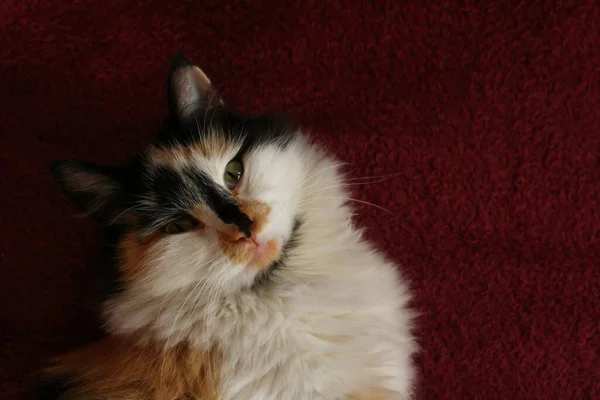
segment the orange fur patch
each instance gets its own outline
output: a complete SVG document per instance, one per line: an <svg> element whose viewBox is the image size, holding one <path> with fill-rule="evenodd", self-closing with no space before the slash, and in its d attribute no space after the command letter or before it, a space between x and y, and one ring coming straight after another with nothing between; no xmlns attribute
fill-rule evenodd
<svg viewBox="0 0 600 400"><path fill-rule="evenodd" d="M163 165L175 167L193 162L196 157L218 157L224 155L232 145L216 134L211 137L205 138L189 146L153 147L149 149L147 155L154 165Z"/></svg>
<svg viewBox="0 0 600 400"><path fill-rule="evenodd" d="M126 281L132 281L139 278L143 275L147 261L158 257L163 250L162 246L156 245L161 234L157 232L151 234L147 237L143 238L139 237L135 232L130 232L124 236L120 243L121 257L121 261L120 266L123 277Z"/></svg>
<svg viewBox="0 0 600 400"><path fill-rule="evenodd" d="M204 352L182 345L164 351L162 343L138 344L133 338L109 337L59 358L53 367L47 370L49 375L73 377L75 386L64 398L70 400L77 400L97 398L112 398L122 400L218 400L218 381L220 362L220 356L215 352Z"/></svg>
<svg viewBox="0 0 600 400"><path fill-rule="evenodd" d="M219 231L219 237L231 241L236 241L245 237L236 226L222 222L210 208L204 205L198 205L191 214L198 220L207 226L208 226Z"/></svg>
<svg viewBox="0 0 600 400"><path fill-rule="evenodd" d="M271 209L269 205L265 203L258 201L244 201L238 200L239 202L241 211L244 213L254 222L252 230L254 234L259 234L267 223L268 219Z"/></svg>
<svg viewBox="0 0 600 400"><path fill-rule="evenodd" d="M235 264L240 264L249 262L252 258L254 250L253 251L254 244L243 240L237 241L232 241L228 239L225 235L221 235L218 241L220 250L229 258L229 260Z"/></svg>
<svg viewBox="0 0 600 400"><path fill-rule="evenodd" d="M148 150L148 157L152 162L153 164L158 165L177 166L190 161L194 154L192 147L180 146L174 146L172 147L153 147Z"/></svg>
<svg viewBox="0 0 600 400"><path fill-rule="evenodd" d="M270 240L263 246L262 253L254 257L250 262L251 266L255 268L262 269L269 266L281 253L281 246L279 241L275 240Z"/></svg>

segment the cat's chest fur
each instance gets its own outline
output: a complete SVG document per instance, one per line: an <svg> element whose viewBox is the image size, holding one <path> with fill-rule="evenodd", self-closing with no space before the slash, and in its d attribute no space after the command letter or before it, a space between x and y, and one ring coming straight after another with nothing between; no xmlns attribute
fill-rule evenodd
<svg viewBox="0 0 600 400"><path fill-rule="evenodd" d="M281 283L271 290L267 288L261 293L248 292L226 300L210 322L212 339L218 343L223 355L223 362L221 367L222 399L343 399L354 391L366 390L379 380L381 386L393 389L397 370L386 376L386 369L402 368L397 362L398 340L402 340L398 314L399 293L394 283L393 274L380 264L380 274L370 279L364 274L361 279L324 280L310 284L285 287ZM201 326L190 331L190 340L204 340ZM365 266L368 271L373 266ZM381 279L387 275L388 280Z"/></svg>
<svg viewBox="0 0 600 400"><path fill-rule="evenodd" d="M194 285L158 301L144 302L139 299L120 298L112 320L115 330L145 331L172 344L183 341L198 349L218 348L222 358L219 372L220 400L283 399L291 400L318 399L329 400L346 399L355 392L383 389L397 394L386 396L385 399L406 399L411 390L410 383L413 379L410 356L416 348L410 332L412 315L406 308L409 297L394 265L388 262L368 245L359 241L352 247L337 251L329 247L327 257L319 254L320 265L311 268L311 264L294 265L295 260L274 275L272 281L263 286L198 304ZM132 306L144 304L142 308ZM368 399L377 397L355 397Z"/></svg>
<svg viewBox="0 0 600 400"><path fill-rule="evenodd" d="M279 398L300 399L335 399L348 393L353 384L359 386L365 372L362 368L370 363L377 366L377 357L366 336L369 328L369 320L377 317L360 315L364 310L327 309L326 305L319 307L315 302L313 307L301 304L302 311L277 306L270 310L259 310L253 318L249 314L247 324L239 330L237 321L231 324L231 328L220 344L226 348L221 374L223 385L223 400L240 398L255 399Z"/></svg>

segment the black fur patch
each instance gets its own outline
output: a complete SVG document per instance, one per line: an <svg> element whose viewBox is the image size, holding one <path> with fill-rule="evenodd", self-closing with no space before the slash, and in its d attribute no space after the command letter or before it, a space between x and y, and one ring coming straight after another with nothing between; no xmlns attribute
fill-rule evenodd
<svg viewBox="0 0 600 400"><path fill-rule="evenodd" d="M286 147L296 131L296 125L290 118L271 114L264 114L252 116L245 116L225 106L218 105L202 110L196 114L192 121L182 123L174 118L169 118L158 133L155 144L161 146L170 146L174 144L189 145L197 142L212 132L223 132L224 139L236 141L243 140L244 145L240 153L244 153L253 147L263 144L275 144Z"/></svg>
<svg viewBox="0 0 600 400"><path fill-rule="evenodd" d="M224 223L237 225L239 229L249 237L252 221L239 208L232 194L227 190L219 186L204 172L192 166L185 167L181 170L176 171L168 167L162 166L153 170L152 174L146 174L147 193L144 197L154 199L152 204L147 201L145 206L140 211L142 219L146 225L155 225L189 212L193 207L199 204L205 204L212 209L215 213Z"/></svg>
<svg viewBox="0 0 600 400"><path fill-rule="evenodd" d="M61 398L72 386L67 379L52 378L40 378L35 381L33 388L32 398L38 400L57 400Z"/></svg>
<svg viewBox="0 0 600 400"><path fill-rule="evenodd" d="M93 301L94 308L99 310L104 302L114 295L120 292L125 287L119 270L118 259L119 255L118 246L122 238L129 228L120 226L107 227L103 230L101 240L101 245L100 264L98 270L96 282L96 292Z"/></svg>

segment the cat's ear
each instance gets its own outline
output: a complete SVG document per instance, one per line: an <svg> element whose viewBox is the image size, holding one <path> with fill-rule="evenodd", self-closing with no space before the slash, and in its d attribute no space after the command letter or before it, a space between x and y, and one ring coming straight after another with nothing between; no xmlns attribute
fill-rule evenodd
<svg viewBox="0 0 600 400"><path fill-rule="evenodd" d="M169 110L171 116L181 121L185 121L200 111L212 105L222 103L206 74L189 60L179 53L172 62L169 72L167 86Z"/></svg>
<svg viewBox="0 0 600 400"><path fill-rule="evenodd" d="M87 215L103 225L125 221L123 199L123 185L117 176L116 170L87 162L67 160L60 160L53 163L50 168L58 184L74 203Z"/></svg>

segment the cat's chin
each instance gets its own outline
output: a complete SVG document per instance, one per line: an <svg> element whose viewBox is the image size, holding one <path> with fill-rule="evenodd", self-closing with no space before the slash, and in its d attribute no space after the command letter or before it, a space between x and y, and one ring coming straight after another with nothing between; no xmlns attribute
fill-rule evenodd
<svg viewBox="0 0 600 400"><path fill-rule="evenodd" d="M247 271L253 271L254 286L255 287L269 281L270 276L284 263L289 254L289 250L298 244L298 231L303 222L296 217L291 233L288 237L284 236L280 237L260 238L260 242L254 243L256 246L254 255L251 261L247 265Z"/></svg>

